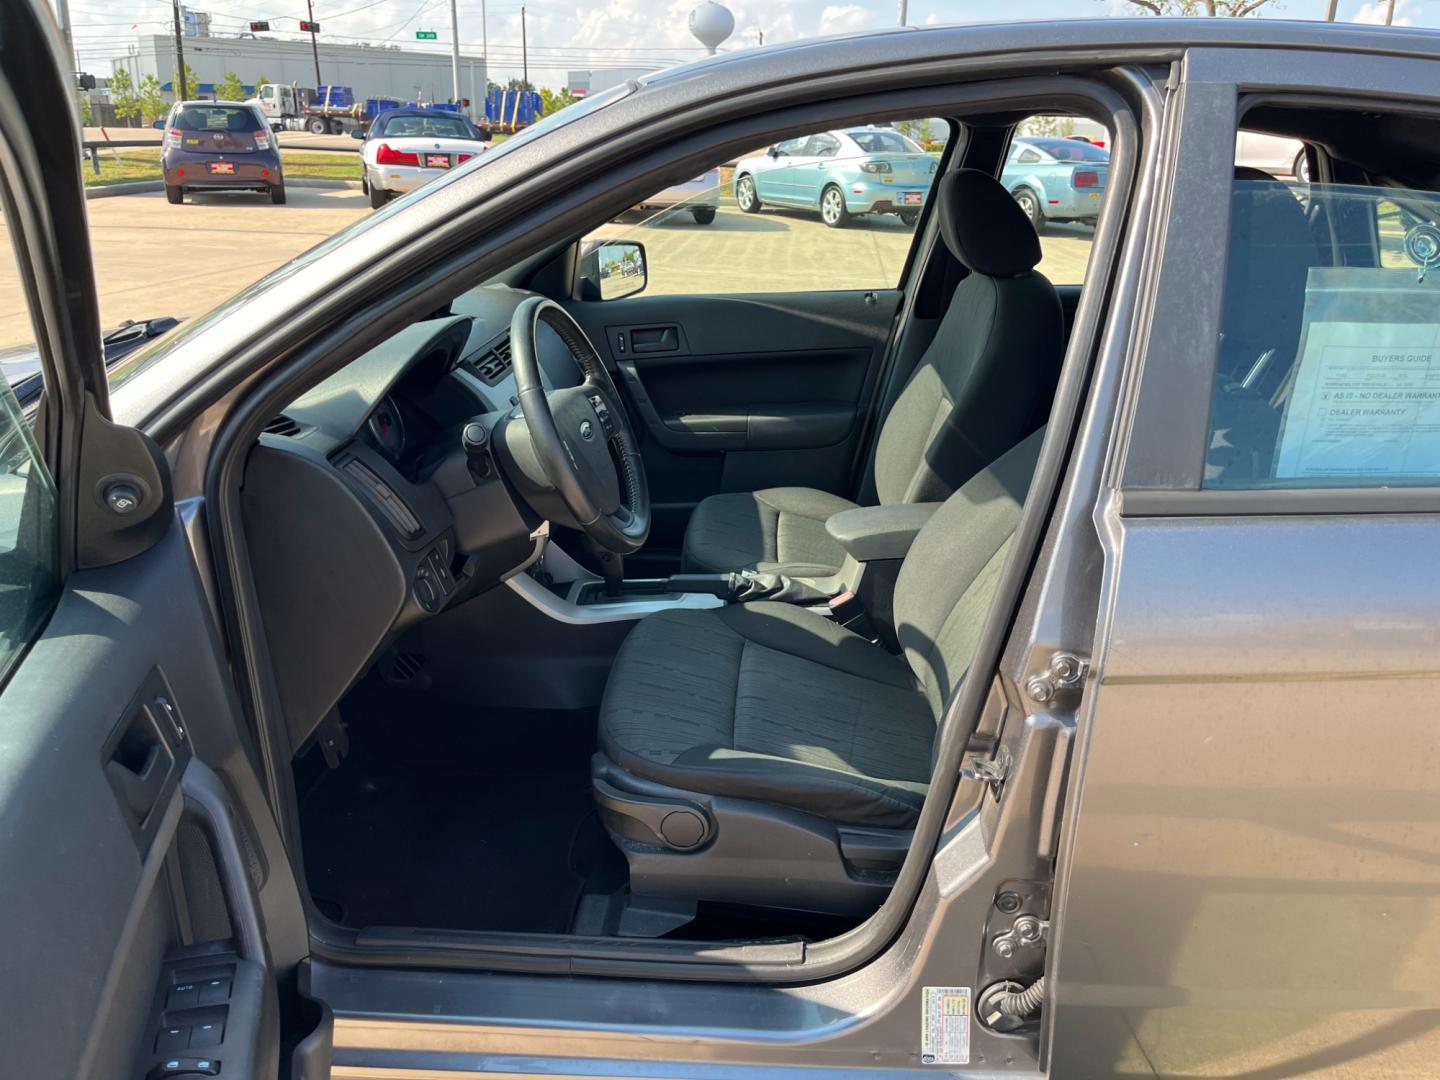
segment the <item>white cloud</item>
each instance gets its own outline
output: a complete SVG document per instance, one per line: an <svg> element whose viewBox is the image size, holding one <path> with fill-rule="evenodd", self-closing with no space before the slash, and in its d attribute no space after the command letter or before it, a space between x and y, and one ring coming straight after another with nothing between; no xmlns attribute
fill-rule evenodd
<svg viewBox="0 0 1440 1080"><path fill-rule="evenodd" d="M876 26L878 21L873 11L855 3L827 6L820 13L818 31L819 35L837 34L857 32Z"/></svg>
<svg viewBox="0 0 1440 1080"><path fill-rule="evenodd" d="M1389 7L1389 0L1375 0L1362 4L1353 21L1361 23L1384 25ZM1411 0L1395 0L1394 16L1391 24L1399 26L1409 26L1414 24L1414 5Z"/></svg>

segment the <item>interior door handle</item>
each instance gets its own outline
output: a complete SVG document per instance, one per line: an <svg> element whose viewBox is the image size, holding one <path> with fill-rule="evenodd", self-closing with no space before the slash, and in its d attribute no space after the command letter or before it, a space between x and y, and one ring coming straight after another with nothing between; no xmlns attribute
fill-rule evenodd
<svg viewBox="0 0 1440 1080"><path fill-rule="evenodd" d="M679 349L679 337L678 326L669 326L635 328L630 331L631 351L635 353L674 351Z"/></svg>

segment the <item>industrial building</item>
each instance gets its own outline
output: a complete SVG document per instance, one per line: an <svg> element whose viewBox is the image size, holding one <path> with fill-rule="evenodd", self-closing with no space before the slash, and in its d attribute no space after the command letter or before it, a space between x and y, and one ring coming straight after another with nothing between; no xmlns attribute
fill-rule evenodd
<svg viewBox="0 0 1440 1080"><path fill-rule="evenodd" d="M396 47L325 43L322 39L318 46L320 84L353 87L356 98L391 98L407 101L448 101L453 97L451 59L449 53L409 51ZM257 79L264 78L273 83L315 87L315 61L309 40L285 40L261 37L227 37L187 34L183 40L185 62L194 72L200 87L188 89L191 94L209 95L228 72L236 72L250 94ZM136 83L147 74L155 76L168 96L172 96L177 57L174 38L166 35L140 35L132 54L112 59L112 70L127 70ZM484 58L460 55L461 97L477 102L484 100L487 82Z"/></svg>

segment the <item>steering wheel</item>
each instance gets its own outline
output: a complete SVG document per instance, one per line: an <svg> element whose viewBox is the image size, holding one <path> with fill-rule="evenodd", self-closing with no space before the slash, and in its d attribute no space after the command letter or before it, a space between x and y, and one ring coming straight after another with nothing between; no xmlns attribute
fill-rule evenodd
<svg viewBox="0 0 1440 1080"><path fill-rule="evenodd" d="M511 321L511 353L518 400L539 465L582 531L602 548L621 556L641 548L650 531L650 498L638 446L609 373L583 330L561 306L544 297L532 297L519 304ZM541 322L554 331L565 344L585 379L580 386L546 390L541 380L537 334Z"/></svg>

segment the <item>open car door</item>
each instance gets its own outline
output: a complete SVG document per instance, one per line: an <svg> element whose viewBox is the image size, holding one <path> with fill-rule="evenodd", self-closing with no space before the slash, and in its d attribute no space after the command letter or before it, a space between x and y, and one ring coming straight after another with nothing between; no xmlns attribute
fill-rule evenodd
<svg viewBox="0 0 1440 1080"><path fill-rule="evenodd" d="M71 81L47 7L35 0L13 0L0 9L0 246L0 319L10 345L32 339L46 385L37 415L28 423L8 385L0 385L0 958L0 1073L17 1077L276 1076L280 1029L276 979L295 952L269 948L293 883L282 861L264 855L280 850L184 527L186 509L174 506L166 462L147 436L109 422L98 307L90 258Z"/></svg>

